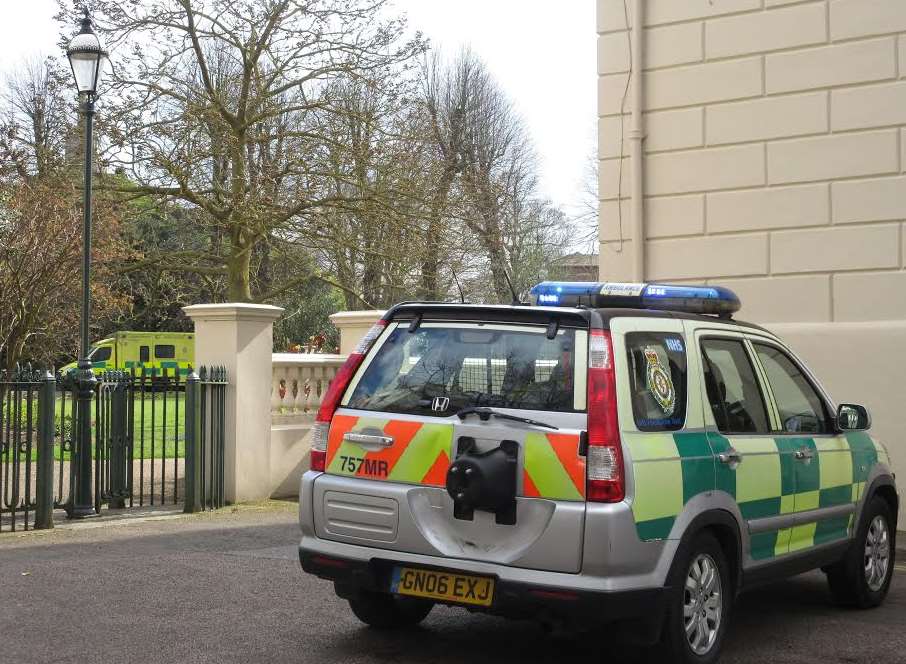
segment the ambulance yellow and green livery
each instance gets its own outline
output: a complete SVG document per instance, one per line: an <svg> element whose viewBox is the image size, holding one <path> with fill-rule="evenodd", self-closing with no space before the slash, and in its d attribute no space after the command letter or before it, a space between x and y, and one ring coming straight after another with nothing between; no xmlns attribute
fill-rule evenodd
<svg viewBox="0 0 906 664"><path fill-rule="evenodd" d="M532 305L501 306L415 302L393 306L365 337L329 385L312 430L311 466L300 487L301 563L304 570L330 580L360 620L378 629L414 625L438 603L584 630L609 622L665 650L661 661L708 664L718 661L736 595L752 585L818 568L825 572L835 601L858 608L875 607L885 600L893 573L899 497L886 447L871 437L869 411L859 404L835 402L795 353L770 331L732 318L741 302L724 287L624 283L545 282L532 289Z"/></svg>
<svg viewBox="0 0 906 664"><path fill-rule="evenodd" d="M93 370L97 374L112 370L133 370L155 376L180 374L188 375L190 367L194 365L194 333L164 332L120 331L92 345L89 356ZM62 367L59 372L64 375L76 369L76 363L73 362Z"/></svg>

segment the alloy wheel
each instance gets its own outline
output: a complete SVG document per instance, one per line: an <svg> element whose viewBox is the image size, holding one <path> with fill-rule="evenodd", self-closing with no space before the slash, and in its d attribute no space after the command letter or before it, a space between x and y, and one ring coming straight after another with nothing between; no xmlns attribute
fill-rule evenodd
<svg viewBox="0 0 906 664"><path fill-rule="evenodd" d="M689 568L685 582L683 612L685 632L688 644L694 653L701 656L707 654L715 644L721 624L723 600L720 575L717 565L712 557L706 554L699 554L693 561Z"/></svg>
<svg viewBox="0 0 906 664"><path fill-rule="evenodd" d="M887 521L883 515L877 514L871 523L866 537L864 555L864 571L867 584L871 592L877 592L882 588L886 580L890 564L890 535Z"/></svg>

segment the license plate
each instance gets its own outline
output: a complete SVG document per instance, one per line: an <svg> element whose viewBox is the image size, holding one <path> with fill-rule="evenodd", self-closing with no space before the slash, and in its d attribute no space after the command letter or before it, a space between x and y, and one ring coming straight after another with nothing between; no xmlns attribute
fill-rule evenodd
<svg viewBox="0 0 906 664"><path fill-rule="evenodd" d="M494 578L480 577L428 570L403 567L395 567L391 584L391 592L396 594L464 604L490 606L493 600Z"/></svg>

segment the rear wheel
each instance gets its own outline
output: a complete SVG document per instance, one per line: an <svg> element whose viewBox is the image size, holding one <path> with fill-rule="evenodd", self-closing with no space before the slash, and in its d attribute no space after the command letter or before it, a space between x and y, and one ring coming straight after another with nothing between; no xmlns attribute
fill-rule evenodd
<svg viewBox="0 0 906 664"><path fill-rule="evenodd" d="M876 495L868 505L850 549L843 560L827 569L827 577L832 595L838 604L864 609L876 607L884 601L890 586L895 558L895 525L888 503Z"/></svg>
<svg viewBox="0 0 906 664"><path fill-rule="evenodd" d="M397 629L415 626L424 620L432 610L434 604L429 601L411 598L406 598L384 593L361 591L347 600L355 616L364 623L376 629Z"/></svg>
<svg viewBox="0 0 906 664"><path fill-rule="evenodd" d="M695 538L689 545L683 545L679 551L671 586L671 594L661 641L661 648L664 652L665 660L693 664L710 664L717 661L728 622L733 593L727 560L717 540L711 534L703 533Z"/></svg>

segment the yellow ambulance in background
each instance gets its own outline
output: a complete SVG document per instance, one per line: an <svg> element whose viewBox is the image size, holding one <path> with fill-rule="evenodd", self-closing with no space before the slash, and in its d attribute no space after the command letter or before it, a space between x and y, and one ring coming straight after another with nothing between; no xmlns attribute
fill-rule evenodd
<svg viewBox="0 0 906 664"><path fill-rule="evenodd" d="M152 375L163 375L165 370L168 375L174 375L174 371L186 376L194 363L194 333L122 331L93 344L89 356L94 372L98 374L112 370L129 370L134 369L138 372L143 369ZM77 368L77 363L73 362L61 367L60 372L64 375Z"/></svg>

